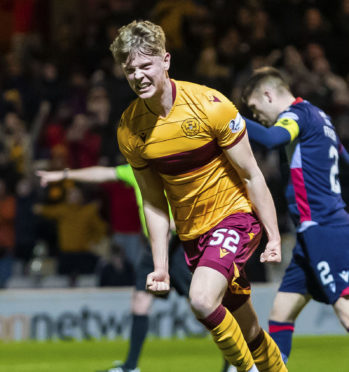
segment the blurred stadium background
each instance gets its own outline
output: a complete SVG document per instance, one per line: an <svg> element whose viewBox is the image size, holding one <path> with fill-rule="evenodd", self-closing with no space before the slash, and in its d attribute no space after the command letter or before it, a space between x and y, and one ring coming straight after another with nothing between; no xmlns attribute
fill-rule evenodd
<svg viewBox="0 0 349 372"><path fill-rule="evenodd" d="M0 371L56 371L43 366L33 367L30 362L19 359L17 369L13 368L16 358L12 351L21 350L36 351L36 346L23 340L69 340L126 338L129 330L129 306L133 280L129 260L138 257L140 226L133 190L118 182L99 185L76 184L66 181L41 188L34 174L37 169L50 170L98 165L113 166L125 162L117 148L115 127L122 112L134 97L120 70L113 62L109 47L119 27L135 19L149 19L162 25L167 35L168 49L172 55L171 77L178 80L189 80L216 88L232 99L242 113L250 115L240 100L240 93L246 79L255 67L270 65L280 68L287 76L295 94L311 101L331 115L343 144L349 149L349 0L282 0L239 1L222 0L0 0L0 288L0 340L4 340L0 364ZM249 264L248 271L254 285L254 302L264 327L277 284L288 262L294 242L294 229L288 216L280 185L277 154L254 147L255 153L276 202L283 241L283 265L272 267L261 265L256 254ZM176 337L180 340L187 336L205 337L203 330L192 317L186 301L171 293L170 301L155 301L151 320L151 335L158 337ZM295 334L344 334L331 308L312 303L300 317ZM100 348L93 342L69 343L72 348L88 354L89 347L95 344L96 350L113 349L108 358L123 357L124 341L118 340L121 355L115 355L116 345L100 340ZM296 364L302 357L301 349L313 339L296 338L296 348L290 364L290 371L303 371ZM342 167L341 180L344 199L349 200L349 170ZM151 347L143 362L144 372L156 371ZM62 236L73 230L88 232L64 245ZM68 232L59 228L61 221L68 219L75 221ZM94 210L91 219L74 218L73 212L83 216L89 208ZM332 338L317 337L314 342L319 355L317 339L330 346ZM72 363L57 371L80 370ZM43 206L42 213L34 213L36 204ZM325 370L347 372L349 367L338 368ZM202 371L211 369L211 364L203 364ZM338 345L343 345L344 338L339 336ZM116 241L122 249L112 249ZM215 364L219 359L213 350ZM42 344L42 353L49 353ZM81 370L93 370L92 365ZM21 341L21 346L10 341Z"/></svg>

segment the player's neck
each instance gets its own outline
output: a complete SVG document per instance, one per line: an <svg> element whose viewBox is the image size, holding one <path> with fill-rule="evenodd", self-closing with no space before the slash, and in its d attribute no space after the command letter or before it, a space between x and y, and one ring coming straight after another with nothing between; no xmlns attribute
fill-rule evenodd
<svg viewBox="0 0 349 372"><path fill-rule="evenodd" d="M173 103L172 87L170 79L167 77L163 85L163 89L158 92L151 98L145 100L145 103L150 111L156 115L163 117L167 116L171 110Z"/></svg>
<svg viewBox="0 0 349 372"><path fill-rule="evenodd" d="M289 108L292 104L294 102L295 98L292 94L285 94L279 97L279 102L278 106L280 113L284 111Z"/></svg>

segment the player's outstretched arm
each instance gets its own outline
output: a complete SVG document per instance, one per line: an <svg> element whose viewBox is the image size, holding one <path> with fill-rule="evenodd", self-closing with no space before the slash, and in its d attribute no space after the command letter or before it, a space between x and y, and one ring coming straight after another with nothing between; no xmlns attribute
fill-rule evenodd
<svg viewBox="0 0 349 372"><path fill-rule="evenodd" d="M78 169L67 169L60 171L41 171L43 170L36 171L36 175L40 178L40 184L45 187L48 183L60 181L64 179L68 179L80 182L90 182L99 183L111 181L117 181L117 176L114 167L92 166L94 167L90 167Z"/></svg>
<svg viewBox="0 0 349 372"><path fill-rule="evenodd" d="M269 128L264 127L263 125L245 117L244 117L248 134L250 140L259 144L260 145L265 147L270 150L287 144L291 141L291 137L289 132L285 129L281 127L277 126L273 126Z"/></svg>
<svg viewBox="0 0 349 372"><path fill-rule="evenodd" d="M281 242L274 203L271 195L266 183L263 175L258 166L251 149L247 135L245 134L241 141L237 144L229 149L224 150L227 157L239 174L241 179L244 181L246 189L254 210L258 216L265 229L268 238L268 242L265 249L260 258L261 262L281 262Z"/></svg>
<svg viewBox="0 0 349 372"><path fill-rule="evenodd" d="M168 268L168 249L170 225L168 203L164 193L163 184L161 178L154 172L151 169L147 168L142 170L133 170L142 195L144 212L145 217L149 234L149 239L152 250L154 265L154 271L147 276L146 290L155 294L165 294L170 290Z"/></svg>

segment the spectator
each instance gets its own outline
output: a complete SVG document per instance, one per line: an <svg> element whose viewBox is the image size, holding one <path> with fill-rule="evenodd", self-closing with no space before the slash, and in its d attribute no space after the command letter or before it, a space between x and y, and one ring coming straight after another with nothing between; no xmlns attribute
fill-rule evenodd
<svg viewBox="0 0 349 372"><path fill-rule="evenodd" d="M315 77L308 68L305 64L303 57L299 50L295 47L291 45L287 45L283 50L283 63L282 68L284 71L286 76L288 76L291 87L295 90L296 94L303 97L308 97L310 93L314 91L317 82Z"/></svg>
<svg viewBox="0 0 349 372"><path fill-rule="evenodd" d="M90 274L94 273L98 260L98 256L91 251L93 243L96 243L104 237L106 232L106 224L101 218L98 211L98 205L94 203L83 204L84 200L82 191L77 187L67 188L66 201L53 205L36 205L34 208L35 213L40 214L47 218L55 219L57 222L59 245L58 270L59 274L68 274L71 280L71 285L75 285L76 275L83 274Z"/></svg>
<svg viewBox="0 0 349 372"><path fill-rule="evenodd" d="M16 194L16 203L15 226L15 257L17 258L25 264L32 258L33 248L37 240L38 228L38 220L33 211L33 207L37 200L37 196L34 189L33 180L28 178L23 178L17 183Z"/></svg>
<svg viewBox="0 0 349 372"><path fill-rule="evenodd" d="M29 134L26 129L24 122L20 119L17 113L13 112L8 112L4 119L5 133L5 143L9 157L9 159L14 165L17 174L21 176L28 175L30 171L31 163L31 142Z"/></svg>
<svg viewBox="0 0 349 372"><path fill-rule="evenodd" d="M41 77L41 88L40 86L41 94L41 99L49 102L52 106L55 109L64 98L65 93L64 86L63 82L59 74L58 68L54 63L50 61L45 61L42 66Z"/></svg>
<svg viewBox="0 0 349 372"><path fill-rule="evenodd" d="M95 133L91 130L92 124L91 117L82 113L74 116L71 126L67 131L66 136L70 159L69 164L71 168L81 168L91 166L98 164L100 152L101 139L99 135Z"/></svg>
<svg viewBox="0 0 349 372"><path fill-rule="evenodd" d="M330 24L329 24L319 8L315 7L309 7L305 12L303 19L303 25L300 33L303 46L311 42L319 43L320 44L327 48L330 46L331 31L332 31Z"/></svg>
<svg viewBox="0 0 349 372"><path fill-rule="evenodd" d="M160 0L155 6L152 12L152 19L163 28L167 36L168 47L170 51L183 48L184 41L182 32L184 19L186 17L195 17L198 13L203 11L203 8L199 8L195 2L191 0L182 0L178 1L168 0Z"/></svg>
<svg viewBox="0 0 349 372"><path fill-rule="evenodd" d="M334 73L331 69L330 63L326 57L320 57L315 60L313 65L313 69L314 73L318 76L319 80L322 84L319 86L323 85L330 91L331 97L331 106L333 106L328 108L331 112L335 111L340 112L348 106L349 102L349 94L348 85L345 79ZM326 107L323 104L322 107Z"/></svg>

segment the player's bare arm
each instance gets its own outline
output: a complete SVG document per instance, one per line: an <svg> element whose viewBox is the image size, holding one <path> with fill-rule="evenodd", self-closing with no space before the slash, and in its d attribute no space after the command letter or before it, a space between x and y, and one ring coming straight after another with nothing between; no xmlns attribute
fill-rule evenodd
<svg viewBox="0 0 349 372"><path fill-rule="evenodd" d="M261 262L281 262L281 242L274 203L271 195L266 183L263 175L258 166L251 149L247 134L245 134L242 140L234 146L224 151L227 157L245 184L246 189L254 210L263 224L267 234L268 240L265 250L261 255Z"/></svg>
<svg viewBox="0 0 349 372"><path fill-rule="evenodd" d="M134 174L142 194L144 212L148 229L152 251L154 264L154 272L148 274L146 288L149 292L157 294L163 294L168 292L170 288L169 284L168 263L168 244L170 225L168 207L168 203L164 193L163 184L161 178L149 168L142 170L134 170Z"/></svg>
<svg viewBox="0 0 349 372"><path fill-rule="evenodd" d="M114 167L92 166L94 167L90 167L78 169L67 169L59 171L46 171L40 170L36 172L36 176L40 177L40 182L41 186L45 187L48 183L60 181L64 179L68 179L80 182L92 182L99 183L111 181L117 181L117 176Z"/></svg>

